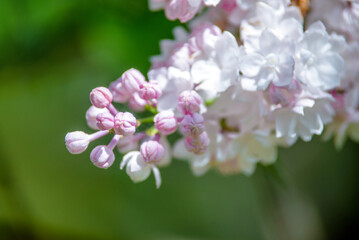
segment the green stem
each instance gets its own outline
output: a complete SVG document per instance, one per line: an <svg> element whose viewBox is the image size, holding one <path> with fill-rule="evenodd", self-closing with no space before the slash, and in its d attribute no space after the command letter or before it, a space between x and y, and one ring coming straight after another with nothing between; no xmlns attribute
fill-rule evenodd
<svg viewBox="0 0 359 240"><path fill-rule="evenodd" d="M154 116L149 117L140 119L137 120L142 124L145 123L148 123L153 122Z"/></svg>

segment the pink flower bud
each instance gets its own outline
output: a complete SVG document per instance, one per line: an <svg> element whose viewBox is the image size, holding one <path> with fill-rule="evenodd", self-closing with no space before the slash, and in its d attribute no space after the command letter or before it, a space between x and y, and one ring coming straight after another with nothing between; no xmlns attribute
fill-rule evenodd
<svg viewBox="0 0 359 240"><path fill-rule="evenodd" d="M114 129L116 133L122 135L126 136L128 135L132 135L135 133L137 124L136 118L134 117L132 113L126 112L119 112L115 117L115 122Z"/></svg>
<svg viewBox="0 0 359 240"><path fill-rule="evenodd" d="M179 97L178 108L179 111L184 114L189 114L194 112L198 112L200 110L200 106L202 102L202 100L198 93L192 90L191 91L187 90L181 93Z"/></svg>
<svg viewBox="0 0 359 240"><path fill-rule="evenodd" d="M98 167L101 168L107 169L108 168L112 165L115 159L115 157L112 149L105 145L99 145L93 149L90 155L90 158L93 164Z"/></svg>
<svg viewBox="0 0 359 240"><path fill-rule="evenodd" d="M204 120L203 116L197 113L193 113L192 115L185 115L185 116L181 122L182 126L182 132L186 135L198 136L199 135L204 131Z"/></svg>
<svg viewBox="0 0 359 240"><path fill-rule="evenodd" d="M155 128L160 131L163 135L167 135L171 134L176 131L177 127L177 120L173 112L174 111L168 110L167 111L163 111L157 114L154 118Z"/></svg>
<svg viewBox="0 0 359 240"><path fill-rule="evenodd" d="M191 1L191 2L187 0L169 0L166 5L165 8L165 13L167 18L171 20L179 19L182 23L188 21L193 18L196 13L199 9L201 5L201 1Z"/></svg>
<svg viewBox="0 0 359 240"><path fill-rule="evenodd" d="M160 161L164 156L164 147L157 141L147 141L143 143L142 142L140 149L141 154L145 161L145 162L149 163L155 163Z"/></svg>
<svg viewBox="0 0 359 240"><path fill-rule="evenodd" d="M90 94L90 100L93 105L98 108L104 108L110 105L112 101L112 94L109 89L108 89L104 87L98 87L94 89L93 89L91 93Z"/></svg>
<svg viewBox="0 0 359 240"><path fill-rule="evenodd" d="M101 130L109 130L113 128L114 126L114 118L112 114L110 113L102 113L97 116L97 127Z"/></svg>
<svg viewBox="0 0 359 240"><path fill-rule="evenodd" d="M185 139L185 146L188 151L199 155L200 154L204 153L207 149L209 145L210 141L208 136L206 132L204 132L198 136L195 137L191 136L187 136Z"/></svg>
<svg viewBox="0 0 359 240"><path fill-rule="evenodd" d="M81 131L74 131L76 132L71 132L66 134L65 140L66 146L69 152L73 154L79 154L85 151L87 148L90 142L90 138L89 135Z"/></svg>
<svg viewBox="0 0 359 240"><path fill-rule="evenodd" d="M122 82L121 78L117 80L112 82L109 87L109 90L112 92L113 96L113 100L114 102L123 103L127 102L131 95L130 95L124 87Z"/></svg>
<svg viewBox="0 0 359 240"><path fill-rule="evenodd" d="M96 108L95 106L91 106L87 111L86 114L86 118L88 126L93 129L98 130L99 128L97 126L97 115L101 113L109 113L109 110L106 108Z"/></svg>
<svg viewBox="0 0 359 240"><path fill-rule="evenodd" d="M129 100L129 101L128 105L131 110L138 112L144 111L147 103L147 101L140 97L138 92L135 92L131 97Z"/></svg>
<svg viewBox="0 0 359 240"><path fill-rule="evenodd" d="M123 86L126 90L127 92L131 94L136 92L140 90L140 87L145 81L146 83L145 78L142 74L142 73L137 70L133 68L132 68L128 70L121 76Z"/></svg>
<svg viewBox="0 0 359 240"><path fill-rule="evenodd" d="M140 97L146 100L158 99L161 96L162 92L158 84L158 82L152 81L151 82L147 82L143 83L140 87L139 94Z"/></svg>

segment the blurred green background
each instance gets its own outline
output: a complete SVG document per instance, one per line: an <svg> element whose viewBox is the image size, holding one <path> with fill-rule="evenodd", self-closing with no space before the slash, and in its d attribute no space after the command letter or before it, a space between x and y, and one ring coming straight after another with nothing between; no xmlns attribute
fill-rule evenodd
<svg viewBox="0 0 359 240"><path fill-rule="evenodd" d="M150 68L149 57L159 53L158 40L172 37L171 30L180 23L167 21L162 12L150 13L146 0L0 0L0 235L0 239L207 239L295 239L358 239L359 219L358 203L359 181L358 144L349 141L340 153L334 149L332 142L323 143L318 137L311 143L299 143L289 149L280 149L278 163L270 167L259 166L252 178L239 175L225 177L213 171L200 178L193 177L186 162L175 161L167 168L162 170L163 184L159 190L155 189L153 177L143 183L133 184L126 174L118 169L120 159L108 170L97 169L89 160L89 149L83 155L70 155L65 148L64 139L66 132L77 130L92 131L87 127L84 115L90 104L88 96L91 89L101 85L106 86L130 67L136 67L144 73Z"/></svg>

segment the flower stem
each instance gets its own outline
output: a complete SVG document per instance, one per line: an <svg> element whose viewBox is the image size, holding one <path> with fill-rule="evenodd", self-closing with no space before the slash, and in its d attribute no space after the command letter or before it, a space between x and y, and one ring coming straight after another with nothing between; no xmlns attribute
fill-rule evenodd
<svg viewBox="0 0 359 240"><path fill-rule="evenodd" d="M148 123L153 122L154 116L149 117L140 119L137 120L142 124L145 123Z"/></svg>
<svg viewBox="0 0 359 240"><path fill-rule="evenodd" d="M98 139L110 133L110 131L108 130L102 130L104 131L99 131L90 135L90 141L93 141Z"/></svg>
<svg viewBox="0 0 359 240"><path fill-rule="evenodd" d="M118 112L118 111L111 103L107 108L113 116L116 116Z"/></svg>
<svg viewBox="0 0 359 240"><path fill-rule="evenodd" d="M118 135L116 134L112 139L110 143L109 142L108 147L112 150L114 149L118 142L122 137L122 135Z"/></svg>

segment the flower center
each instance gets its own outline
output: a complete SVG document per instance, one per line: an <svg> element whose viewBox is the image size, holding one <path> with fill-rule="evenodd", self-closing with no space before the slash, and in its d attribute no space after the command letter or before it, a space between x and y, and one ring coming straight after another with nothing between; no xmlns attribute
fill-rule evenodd
<svg viewBox="0 0 359 240"><path fill-rule="evenodd" d="M277 55L273 54L269 54L266 58L267 62L267 66L270 68L275 68L278 64L279 60Z"/></svg>

